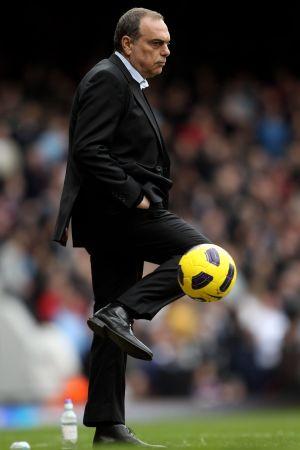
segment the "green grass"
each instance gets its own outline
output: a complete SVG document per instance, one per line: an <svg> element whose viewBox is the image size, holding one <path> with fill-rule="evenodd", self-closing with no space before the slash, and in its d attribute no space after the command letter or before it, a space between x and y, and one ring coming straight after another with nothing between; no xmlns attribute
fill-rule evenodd
<svg viewBox="0 0 300 450"><path fill-rule="evenodd" d="M186 448L190 450L198 449L209 450L241 450L245 449L256 450L278 449L283 450L300 450L300 409L292 410L263 410L225 414L209 413L208 417L202 417L190 419L184 418L180 421L163 421L144 424L137 423L134 427L137 436L149 443L157 443L164 444L169 448L177 449ZM59 427L55 428L44 428L0 431L0 450L7 450L13 441L22 440L28 441L33 449L43 449L60 450L60 432ZM80 427L79 434L78 450L92 449L91 443L94 429ZM124 448L124 445L102 445L100 449L107 449Z"/></svg>

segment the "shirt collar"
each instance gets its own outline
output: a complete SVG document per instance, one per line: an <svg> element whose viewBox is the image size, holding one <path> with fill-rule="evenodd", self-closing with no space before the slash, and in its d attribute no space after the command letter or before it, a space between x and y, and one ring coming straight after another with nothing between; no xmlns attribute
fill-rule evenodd
<svg viewBox="0 0 300 450"><path fill-rule="evenodd" d="M115 50L115 55L119 57L123 63L130 73L133 79L135 79L139 84L141 89L147 88L149 85L149 84L146 79L141 76L141 75L132 65L120 52L116 51Z"/></svg>

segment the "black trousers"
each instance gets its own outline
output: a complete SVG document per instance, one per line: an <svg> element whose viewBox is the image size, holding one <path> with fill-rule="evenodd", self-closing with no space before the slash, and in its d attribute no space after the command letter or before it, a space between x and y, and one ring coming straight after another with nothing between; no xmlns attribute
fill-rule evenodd
<svg viewBox="0 0 300 450"><path fill-rule="evenodd" d="M110 302L117 301L128 307L136 319L141 318L151 320L160 309L184 295L177 281L177 265L181 256L194 245L211 242L190 225L170 211L160 208L151 207L147 210L139 209L129 210L125 213L113 218L106 222L101 231L101 243L96 241L87 247L91 260L92 279L95 298L95 311ZM86 405L83 422L87 426L96 426L105 421L125 423L125 410L124 406L125 386L125 375L127 355L108 339L104 339L94 336L90 357L90 372L88 400ZM153 272L142 278L144 261L160 264Z"/></svg>

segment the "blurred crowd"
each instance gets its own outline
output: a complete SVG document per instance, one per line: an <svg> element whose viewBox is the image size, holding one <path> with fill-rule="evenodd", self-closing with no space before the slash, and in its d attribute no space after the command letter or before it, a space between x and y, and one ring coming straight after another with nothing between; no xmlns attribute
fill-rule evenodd
<svg viewBox="0 0 300 450"><path fill-rule="evenodd" d="M232 254L237 263L239 274L237 285L229 299L213 304L198 303L185 297L161 311L151 323L140 321L135 324L136 333L152 348L155 356L152 364L130 359L128 371L128 392L134 397L171 396L190 396L208 404L239 402L251 396L299 392L300 382L300 79L287 71L278 71L272 80L262 81L246 73L237 73L229 79L220 80L209 67L194 70L189 80L168 77L150 81L150 87L146 92L159 121L172 161L172 177L174 185L171 191L170 208ZM18 82L0 80L0 293L7 293L19 299L38 324L51 323L65 335L80 358L80 373L88 375L88 354L92 338L85 321L92 308L92 294L88 254L82 249L62 248L51 240L64 177L68 143L68 123L71 102L77 83L61 71L28 65ZM145 271L153 270L149 264L145 264Z"/></svg>

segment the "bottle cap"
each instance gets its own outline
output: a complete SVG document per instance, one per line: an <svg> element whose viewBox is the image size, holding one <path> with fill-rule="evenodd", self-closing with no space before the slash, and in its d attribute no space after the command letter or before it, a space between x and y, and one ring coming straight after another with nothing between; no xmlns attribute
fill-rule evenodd
<svg viewBox="0 0 300 450"><path fill-rule="evenodd" d="M71 399L65 399L64 404L64 408L67 410L72 410L73 408L73 403Z"/></svg>

